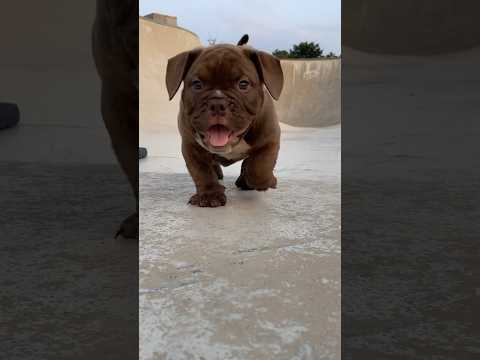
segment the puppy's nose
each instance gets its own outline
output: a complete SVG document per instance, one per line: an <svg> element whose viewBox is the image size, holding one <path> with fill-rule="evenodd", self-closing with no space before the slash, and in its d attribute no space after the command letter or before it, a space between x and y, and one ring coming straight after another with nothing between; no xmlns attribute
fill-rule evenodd
<svg viewBox="0 0 480 360"><path fill-rule="evenodd" d="M226 114L226 103L225 99L221 98L214 98L209 101L209 110L212 116L225 116Z"/></svg>

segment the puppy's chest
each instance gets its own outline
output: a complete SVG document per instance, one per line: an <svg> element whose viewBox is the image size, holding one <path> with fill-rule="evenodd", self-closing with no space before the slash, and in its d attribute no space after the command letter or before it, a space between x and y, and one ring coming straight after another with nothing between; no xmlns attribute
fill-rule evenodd
<svg viewBox="0 0 480 360"><path fill-rule="evenodd" d="M224 159L231 163L248 157L248 151L250 150L251 146L243 139L237 144L231 148L230 152L215 152L206 147L200 137L196 135L196 140L198 144L211 153L222 159Z"/></svg>
<svg viewBox="0 0 480 360"><path fill-rule="evenodd" d="M221 157L231 161L235 161L246 158L248 155L248 151L250 150L251 146L247 144L245 140L242 139L239 143L235 145L229 153L218 153L217 155Z"/></svg>

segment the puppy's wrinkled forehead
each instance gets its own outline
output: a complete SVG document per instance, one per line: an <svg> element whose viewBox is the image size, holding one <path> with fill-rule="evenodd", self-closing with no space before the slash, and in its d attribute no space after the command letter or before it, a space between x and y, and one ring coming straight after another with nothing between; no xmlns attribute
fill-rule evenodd
<svg viewBox="0 0 480 360"><path fill-rule="evenodd" d="M188 77L197 77L203 81L208 81L213 85L225 85L226 82L231 82L238 81L241 77L246 76L253 82L259 82L258 74L252 61L245 55L243 51L226 47L226 48L221 47L219 48L213 48L205 50L198 58L193 65Z"/></svg>

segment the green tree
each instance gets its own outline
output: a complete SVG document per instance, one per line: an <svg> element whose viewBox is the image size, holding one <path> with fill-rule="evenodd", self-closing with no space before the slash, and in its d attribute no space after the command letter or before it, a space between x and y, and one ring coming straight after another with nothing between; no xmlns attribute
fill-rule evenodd
<svg viewBox="0 0 480 360"><path fill-rule="evenodd" d="M319 44L312 42L301 42L301 43L294 45L292 49L290 50L289 55L290 58L317 58L322 57L323 51L320 47Z"/></svg>
<svg viewBox="0 0 480 360"><path fill-rule="evenodd" d="M272 52L273 55L281 59L284 58L288 58L289 56L289 52L285 50L281 50L277 49Z"/></svg>

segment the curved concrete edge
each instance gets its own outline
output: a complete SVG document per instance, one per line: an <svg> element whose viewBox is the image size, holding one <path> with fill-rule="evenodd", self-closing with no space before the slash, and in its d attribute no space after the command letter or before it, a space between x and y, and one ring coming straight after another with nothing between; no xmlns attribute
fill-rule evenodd
<svg viewBox="0 0 480 360"><path fill-rule="evenodd" d="M179 105L179 93L175 96L173 100L169 102L165 84L167 60L171 57L181 52L190 50L194 48L202 45L197 35L181 28L156 23L150 20L146 20L140 17L139 22L139 79L140 91L139 106L140 128L149 128L154 129L165 125L176 126L176 121Z"/></svg>
<svg viewBox="0 0 480 360"><path fill-rule="evenodd" d="M276 105L277 112L280 122L295 126L306 127L319 127L328 126L340 123L341 119L341 59L335 59L328 60L322 59L299 59L297 60L281 60L282 69L284 73L284 88L281 96Z"/></svg>
<svg viewBox="0 0 480 360"><path fill-rule="evenodd" d="M197 35L187 30L174 26L161 24L139 17L139 28L140 67L139 71L140 83L140 128L144 130L154 130L167 127L172 128L176 127L181 88L172 101L169 102L165 84L166 66L169 58L183 51L187 51L202 45ZM341 123L341 59L296 59L294 60L280 60L285 78L284 89L276 107L280 122L294 126L305 127L321 127Z"/></svg>
<svg viewBox="0 0 480 360"><path fill-rule="evenodd" d="M184 31L192 35L198 39L200 42L200 39L197 34L189 30L179 26L177 26L166 24L160 24L153 20L143 16L140 16L139 18L139 22L141 18L141 20L153 23L153 24L168 27L170 27L176 30Z"/></svg>

